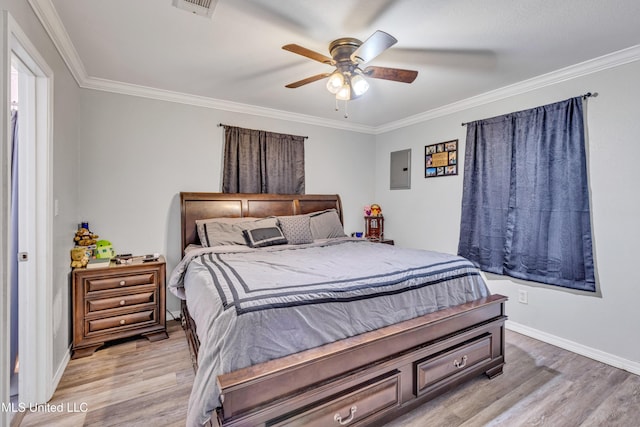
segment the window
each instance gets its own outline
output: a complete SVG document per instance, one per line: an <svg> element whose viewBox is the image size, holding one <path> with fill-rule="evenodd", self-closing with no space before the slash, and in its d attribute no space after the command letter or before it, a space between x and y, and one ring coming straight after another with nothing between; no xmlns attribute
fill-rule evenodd
<svg viewBox="0 0 640 427"><path fill-rule="evenodd" d="M468 124L465 157L461 227L458 253L476 263L482 270L528 280L588 291L595 291L595 280L592 244L582 97L577 98Z"/></svg>
<svg viewBox="0 0 640 427"><path fill-rule="evenodd" d="M304 155L304 137L235 127L225 126L225 142L223 184L223 193L263 193L286 194L304 194L305 188Z"/></svg>

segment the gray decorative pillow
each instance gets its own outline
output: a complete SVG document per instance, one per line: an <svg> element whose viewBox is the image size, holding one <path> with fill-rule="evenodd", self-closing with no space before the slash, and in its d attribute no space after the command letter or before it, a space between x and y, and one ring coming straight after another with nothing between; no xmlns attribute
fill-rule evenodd
<svg viewBox="0 0 640 427"><path fill-rule="evenodd" d="M287 240L280 229L276 225L275 227L257 228L242 231L247 244L252 248L256 248L275 245L286 244Z"/></svg>
<svg viewBox="0 0 640 427"><path fill-rule="evenodd" d="M215 222L208 222L204 224L204 230L205 240L201 241L202 245L208 247L224 245L247 245L247 242L242 231L259 228L272 227L277 227L277 221L275 217L268 218L260 219L249 221L244 221L235 223Z"/></svg>
<svg viewBox="0 0 640 427"><path fill-rule="evenodd" d="M205 227L209 224L215 223L224 224L238 224L244 222L251 222L261 219L256 217L219 217L217 218L213 218L198 220L196 220L196 227L198 236L202 246L204 247L211 246L206 242L208 241L206 232ZM229 231L232 230L232 227L219 226L220 229ZM246 243L239 243L244 245Z"/></svg>
<svg viewBox="0 0 640 427"><path fill-rule="evenodd" d="M329 209L324 211L316 212L309 214L310 220L310 227L312 235L314 239L323 239L341 237L346 237L343 226L337 213L336 209Z"/></svg>
<svg viewBox="0 0 640 427"><path fill-rule="evenodd" d="M300 244L313 243L313 237L310 226L310 217L307 215L294 215L292 216L281 216L277 217L278 221L278 224L289 244L296 245Z"/></svg>

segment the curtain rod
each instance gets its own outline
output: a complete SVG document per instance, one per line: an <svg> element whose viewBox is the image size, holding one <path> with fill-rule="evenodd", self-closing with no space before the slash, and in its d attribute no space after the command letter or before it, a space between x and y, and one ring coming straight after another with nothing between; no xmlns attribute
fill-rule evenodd
<svg viewBox="0 0 640 427"><path fill-rule="evenodd" d="M218 122L217 127L236 127L234 126L221 123L219 123ZM301 136L302 138L306 139L310 138L307 136Z"/></svg>
<svg viewBox="0 0 640 427"><path fill-rule="evenodd" d="M598 93L596 92L588 92L580 96L584 99L591 97L597 97L598 95ZM465 126L470 122L464 122L460 124L462 125L460 126Z"/></svg>

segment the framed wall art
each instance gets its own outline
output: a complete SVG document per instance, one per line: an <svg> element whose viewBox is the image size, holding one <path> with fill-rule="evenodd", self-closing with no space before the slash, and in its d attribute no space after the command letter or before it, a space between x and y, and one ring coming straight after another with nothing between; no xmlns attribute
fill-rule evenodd
<svg viewBox="0 0 640 427"><path fill-rule="evenodd" d="M439 177L444 176L458 175L457 153L458 153L458 139L425 146L425 178Z"/></svg>

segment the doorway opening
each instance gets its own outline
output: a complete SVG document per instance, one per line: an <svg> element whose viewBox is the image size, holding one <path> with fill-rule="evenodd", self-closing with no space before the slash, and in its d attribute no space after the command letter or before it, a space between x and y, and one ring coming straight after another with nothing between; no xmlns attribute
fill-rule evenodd
<svg viewBox="0 0 640 427"><path fill-rule="evenodd" d="M4 206L12 208L0 211L0 271L3 276L1 292L9 297L0 306L0 316L3 320L0 325L0 395L2 402L30 405L47 402L53 393L52 355L53 351L52 300L52 270L53 212L51 200L52 190L52 85L53 73L44 59L7 11L2 11L0 23L0 42L2 46L0 64L11 76L3 72L2 91L3 132L0 138L0 170L5 171L0 178L0 198ZM0 411L0 425L8 425L16 411ZM14 133L11 119L17 116L17 125Z"/></svg>

